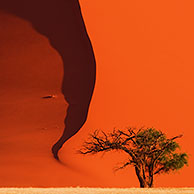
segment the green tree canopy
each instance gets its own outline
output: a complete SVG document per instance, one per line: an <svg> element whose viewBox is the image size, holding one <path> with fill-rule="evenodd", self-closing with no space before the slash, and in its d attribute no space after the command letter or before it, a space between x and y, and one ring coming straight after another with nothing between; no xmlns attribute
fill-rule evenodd
<svg viewBox="0 0 194 194"><path fill-rule="evenodd" d="M100 152L106 152L114 150L121 150L128 155L127 161L121 166L117 169L123 169L129 165L134 167L137 176L140 183L140 187L153 187L153 181L154 175L164 173L169 173L181 169L184 165L188 165L188 156L186 153L178 151L180 147L178 143L175 140L182 137L182 135L171 137L173 138L167 138L165 134L161 131L154 128L144 128L138 129L134 128L130 128L126 130L113 130L113 132L107 133L97 130L92 133L87 141L85 141L82 147L79 151L82 154L96 154Z"/></svg>

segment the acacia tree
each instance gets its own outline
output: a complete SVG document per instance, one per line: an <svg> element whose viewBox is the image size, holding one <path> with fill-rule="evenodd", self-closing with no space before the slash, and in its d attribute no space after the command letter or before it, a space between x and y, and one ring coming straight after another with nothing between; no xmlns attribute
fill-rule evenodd
<svg viewBox="0 0 194 194"><path fill-rule="evenodd" d="M138 129L134 128L130 128L126 130L113 130L113 132L107 133L97 130L93 133L92 133L87 141L85 141L83 145L79 151L82 154L96 154L100 152L106 152L114 150L121 150L128 155L127 161L123 163L123 165L116 169L123 169L129 165L133 166L141 187L153 187L153 183L154 175L165 173L169 173L181 169L184 165L188 165L188 154L184 153L177 152L177 148L180 148L179 144L175 140L182 137L182 135L172 137L170 139L162 132L153 128L145 128Z"/></svg>

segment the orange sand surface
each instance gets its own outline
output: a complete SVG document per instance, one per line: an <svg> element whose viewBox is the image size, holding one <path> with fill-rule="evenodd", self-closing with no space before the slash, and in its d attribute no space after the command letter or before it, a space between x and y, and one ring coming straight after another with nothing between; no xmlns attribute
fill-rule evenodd
<svg viewBox="0 0 194 194"><path fill-rule="evenodd" d="M125 0L121 1L107 0L81 0L83 14L89 34L93 44L97 62L97 81L87 121L81 131L68 141L60 152L61 164L53 159L50 150L63 131L65 114L68 106L63 97L60 90L63 76L63 66L60 56L50 45L47 39L34 30L28 22L8 14L0 13L0 110L0 187L51 187L82 186L105 187L139 187L133 168L113 173L113 167L124 160L126 156L121 153L108 153L102 158L102 154L95 156L83 156L76 153L89 133L96 129L112 130L114 127L141 126L155 127L164 131L170 136L177 134L184 134L183 138L179 141L182 146L182 150L187 151L190 157L188 166L178 173L162 176L156 178L155 186L182 187L193 186L194 161L193 156L194 152L193 145L194 126L193 122L194 98L194 46L194 28L193 24L194 14L193 10L194 4L192 0L184 1L178 0L164 1L147 0L133 1ZM56 95L50 99L41 98L48 95Z"/></svg>

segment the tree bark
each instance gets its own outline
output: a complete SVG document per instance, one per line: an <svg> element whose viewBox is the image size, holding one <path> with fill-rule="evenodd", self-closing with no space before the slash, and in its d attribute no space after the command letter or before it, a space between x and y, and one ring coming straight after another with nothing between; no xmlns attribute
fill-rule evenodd
<svg viewBox="0 0 194 194"><path fill-rule="evenodd" d="M153 169L153 165L150 165L149 168L149 187L153 187L153 175L154 177Z"/></svg>
<svg viewBox="0 0 194 194"><path fill-rule="evenodd" d="M140 188L149 188L150 187L146 180L143 176L143 172L142 172L137 168L139 167L135 167L135 171L138 178L140 184Z"/></svg>
<svg viewBox="0 0 194 194"><path fill-rule="evenodd" d="M150 176L149 179L149 184L148 182L149 188L152 188L154 186L153 183L153 176Z"/></svg>

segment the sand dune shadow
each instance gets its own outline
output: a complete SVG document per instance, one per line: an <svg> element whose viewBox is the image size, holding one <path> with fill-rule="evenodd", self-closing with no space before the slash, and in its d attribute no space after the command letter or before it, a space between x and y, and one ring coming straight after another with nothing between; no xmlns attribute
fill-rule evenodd
<svg viewBox="0 0 194 194"><path fill-rule="evenodd" d="M0 0L0 10L17 16L30 22L35 30L48 38L52 47L59 53L63 61L64 69L64 75L61 90L68 104L69 104L65 121L65 128L61 137L52 148L53 155L57 159L59 159L58 152L65 142L80 130L87 118L88 111L95 84L96 70L96 63L91 43L84 24L78 0L40 0L42 1L34 0L5 0Z"/></svg>

